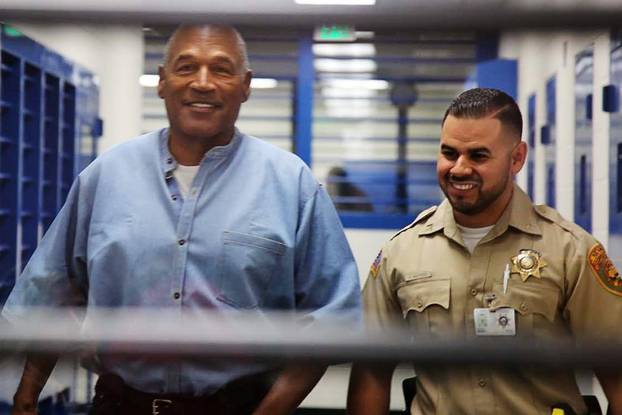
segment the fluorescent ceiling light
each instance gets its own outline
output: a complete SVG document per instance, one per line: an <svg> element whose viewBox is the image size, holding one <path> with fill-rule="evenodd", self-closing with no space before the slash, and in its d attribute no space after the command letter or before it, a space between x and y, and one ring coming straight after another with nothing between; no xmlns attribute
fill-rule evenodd
<svg viewBox="0 0 622 415"><path fill-rule="evenodd" d="M375 72L377 68L377 65L375 61L368 59L349 59L347 60L319 58L321 59L315 59L314 64L316 70L320 72L365 72L363 73L371 72Z"/></svg>
<svg viewBox="0 0 622 415"><path fill-rule="evenodd" d="M364 89L348 89L338 88L326 87L321 89L321 94L324 99L336 98L341 99L362 99L371 98L377 96L378 92L374 90Z"/></svg>
<svg viewBox="0 0 622 415"><path fill-rule="evenodd" d="M373 115L375 111L371 108L366 107L360 108L355 108L342 105L343 106L337 107L331 107L326 109L326 113L328 116L340 118L360 118L363 120Z"/></svg>
<svg viewBox="0 0 622 415"><path fill-rule="evenodd" d="M267 89L276 88L278 84L278 80L271 78L253 78L251 81L251 88L256 89Z"/></svg>
<svg viewBox="0 0 622 415"><path fill-rule="evenodd" d="M376 56L376 49L373 44L365 43L329 44L329 43L313 44L313 53L317 56L341 56L364 57Z"/></svg>
<svg viewBox="0 0 622 415"><path fill-rule="evenodd" d="M385 90L389 88L389 82L384 80L370 79L328 79L330 80L325 80L325 84L331 88L348 89L356 89L379 90Z"/></svg>
<svg viewBox="0 0 622 415"><path fill-rule="evenodd" d="M376 0L295 0L295 3L303 5L375 5Z"/></svg>
<svg viewBox="0 0 622 415"><path fill-rule="evenodd" d="M371 31L355 31L356 38L359 39L373 39L375 36L375 32Z"/></svg>
<svg viewBox="0 0 622 415"><path fill-rule="evenodd" d="M144 74L139 77L139 84L144 87L155 87L157 86L159 81L159 77L158 75L150 74Z"/></svg>

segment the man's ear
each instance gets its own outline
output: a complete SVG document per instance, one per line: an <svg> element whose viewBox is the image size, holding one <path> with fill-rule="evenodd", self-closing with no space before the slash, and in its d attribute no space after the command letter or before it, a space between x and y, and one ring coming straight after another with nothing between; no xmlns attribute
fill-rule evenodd
<svg viewBox="0 0 622 415"><path fill-rule="evenodd" d="M163 91L165 84L165 76L166 78L165 70L163 65L159 65L158 68L159 79L157 87L158 96L163 99Z"/></svg>
<svg viewBox="0 0 622 415"><path fill-rule="evenodd" d="M520 141L513 150L511 156L511 169L513 175L517 175L522 168L526 160L528 149L526 142Z"/></svg>
<svg viewBox="0 0 622 415"><path fill-rule="evenodd" d="M244 75L243 86L244 89L242 102L246 102L250 96L251 92L251 88L250 86L252 78L252 71L248 69Z"/></svg>

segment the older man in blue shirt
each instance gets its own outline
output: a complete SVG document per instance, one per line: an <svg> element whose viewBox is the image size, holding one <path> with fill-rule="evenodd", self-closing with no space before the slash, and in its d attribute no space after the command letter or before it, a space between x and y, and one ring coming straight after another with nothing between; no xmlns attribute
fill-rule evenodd
<svg viewBox="0 0 622 415"><path fill-rule="evenodd" d="M154 307L183 310L297 310L315 318L339 314L359 318L359 288L356 266L330 198L301 161L295 156L245 134L234 128L241 103L249 98L251 77L244 42L234 28L213 26L183 26L174 33L167 46L164 65L160 67L159 96L165 101L170 127L138 137L103 154L77 177L65 204L18 281L2 313L10 320L24 318L29 306ZM287 414L293 411L320 378L326 367L300 368L293 364L279 371L274 382L247 407L222 409L222 392L237 381L271 369L268 365L230 360L214 362L180 358L161 364L135 357L121 360L101 357L103 371L121 380L124 398L119 402L121 413L151 413L150 400L173 397L173 406L184 413L225 413ZM29 356L14 402L14 413L34 413L38 396L56 362L56 357ZM218 403L209 399L218 394ZM240 396L224 397L235 401Z"/></svg>

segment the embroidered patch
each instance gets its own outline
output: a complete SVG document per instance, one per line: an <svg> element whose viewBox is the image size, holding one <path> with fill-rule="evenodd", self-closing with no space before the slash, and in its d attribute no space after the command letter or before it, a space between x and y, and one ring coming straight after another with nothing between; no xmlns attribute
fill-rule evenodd
<svg viewBox="0 0 622 415"><path fill-rule="evenodd" d="M622 276L619 274L611 260L608 256L601 244L597 244L592 247L588 253L588 260L596 278L603 287L608 291L618 296L622 296Z"/></svg>
<svg viewBox="0 0 622 415"><path fill-rule="evenodd" d="M377 277L382 259L382 250L381 250L372 264L370 268L370 274L373 278Z"/></svg>

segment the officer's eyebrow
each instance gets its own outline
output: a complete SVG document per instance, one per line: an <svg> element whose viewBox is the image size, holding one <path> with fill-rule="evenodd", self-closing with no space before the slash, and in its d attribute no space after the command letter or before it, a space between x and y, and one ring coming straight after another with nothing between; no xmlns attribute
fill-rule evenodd
<svg viewBox="0 0 622 415"><path fill-rule="evenodd" d="M491 154L491 152L487 147L481 146L482 147L477 147L469 148L465 151L469 153L469 154L478 153L482 153ZM441 150L455 151L459 151L456 148L444 143L442 144L441 145Z"/></svg>

